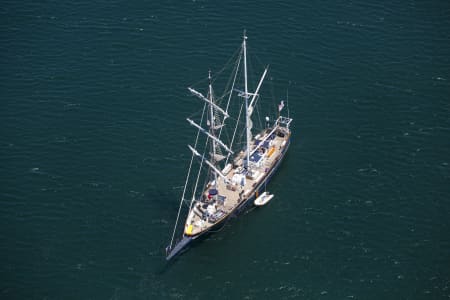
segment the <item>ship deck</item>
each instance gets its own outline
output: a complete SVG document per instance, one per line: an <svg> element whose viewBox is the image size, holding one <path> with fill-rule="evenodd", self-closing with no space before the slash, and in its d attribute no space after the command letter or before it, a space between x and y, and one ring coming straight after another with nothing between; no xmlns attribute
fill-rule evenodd
<svg viewBox="0 0 450 300"><path fill-rule="evenodd" d="M226 179L218 177L216 182L210 182L206 187L201 198L193 203L186 222L184 231L187 236L195 236L207 231L215 225L221 222L229 215L243 202L249 198L257 195L257 188L265 181L278 160L281 158L290 137L290 130L284 127L278 126L276 128L266 130L256 136L251 145L252 153L250 157L250 173L245 167L247 164L244 151L242 151L235 156L233 162L227 165L222 172L226 177Z"/></svg>

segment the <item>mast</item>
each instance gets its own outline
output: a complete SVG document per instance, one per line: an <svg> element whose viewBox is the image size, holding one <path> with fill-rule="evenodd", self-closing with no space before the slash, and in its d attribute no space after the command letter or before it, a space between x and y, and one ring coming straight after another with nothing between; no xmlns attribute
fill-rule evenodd
<svg viewBox="0 0 450 300"><path fill-rule="evenodd" d="M246 147L247 165L247 169L248 171L250 166L249 162L250 152L250 147L251 133L249 124L250 122L249 118L248 105L248 100L249 96L248 91L247 68L246 41L247 37L245 31L244 32L243 42L244 62L244 80L245 86L244 95L245 99L246 121Z"/></svg>
<svg viewBox="0 0 450 300"><path fill-rule="evenodd" d="M209 99L208 99L211 104L210 105L210 132L213 137L215 137L215 133L214 130L215 126L214 117L214 111L212 103L213 103L213 96L211 78L211 72L210 70L208 74L209 84ZM216 160L215 162L216 150L216 143L214 139L213 138L211 142L212 148L212 163L215 167ZM214 175L214 182L217 183L217 173L213 171Z"/></svg>

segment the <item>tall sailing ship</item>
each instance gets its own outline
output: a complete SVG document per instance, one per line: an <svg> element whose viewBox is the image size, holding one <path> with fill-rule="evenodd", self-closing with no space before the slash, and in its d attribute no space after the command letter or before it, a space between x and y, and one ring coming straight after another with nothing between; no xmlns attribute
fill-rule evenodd
<svg viewBox="0 0 450 300"><path fill-rule="evenodd" d="M166 259L169 260L177 255L193 241L222 227L230 217L237 215L252 206L259 197L267 197L266 186L280 165L289 147L291 134L290 125L293 119L280 115L285 104L283 100L276 108L278 116L273 120L266 116L264 124L257 134L253 136L253 114L260 115L257 104L260 98L259 92L268 71L268 66L264 69L254 92L249 92L247 56L247 38L244 33L242 45L234 57L234 63L229 64L232 74L222 96L216 97L212 86L215 79L209 74L209 83L206 95L190 87L189 91L203 102L203 109L194 117L187 118L187 122L197 131L194 143L188 147L192 154L170 243L166 249ZM181 221L187 209L187 216L183 227Z"/></svg>

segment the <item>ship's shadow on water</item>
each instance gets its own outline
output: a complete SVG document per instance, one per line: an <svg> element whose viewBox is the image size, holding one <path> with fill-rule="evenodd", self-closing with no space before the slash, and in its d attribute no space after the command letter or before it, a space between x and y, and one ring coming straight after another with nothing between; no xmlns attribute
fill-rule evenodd
<svg viewBox="0 0 450 300"><path fill-rule="evenodd" d="M253 218L250 216L254 213L256 218L258 214L263 212L264 208L251 205L251 206L246 209L238 215L234 214L228 218L220 228L209 232L190 242L188 246L182 250L176 256L169 260L164 258L155 272L156 274L163 275L176 265L180 263L180 261L196 257L195 252L205 247L208 247L207 243L214 241L221 243L224 243L226 238L231 238L235 231L233 228L238 227L245 230L242 226L246 223L251 221L245 218ZM215 255L212 251L209 258L204 257L200 260L204 261L205 259L209 261L214 260ZM188 253L192 253L191 257ZM265 206L270 206L270 203ZM196 259L199 259L198 255ZM176 242L180 240L179 238Z"/></svg>

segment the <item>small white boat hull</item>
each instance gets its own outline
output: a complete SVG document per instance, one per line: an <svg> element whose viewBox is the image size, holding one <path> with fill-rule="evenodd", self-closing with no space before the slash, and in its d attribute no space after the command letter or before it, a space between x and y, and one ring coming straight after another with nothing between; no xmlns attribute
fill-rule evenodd
<svg viewBox="0 0 450 300"><path fill-rule="evenodd" d="M274 196L273 194L268 194L267 192L263 192L261 195L254 200L254 205L257 206L262 206L268 203Z"/></svg>

